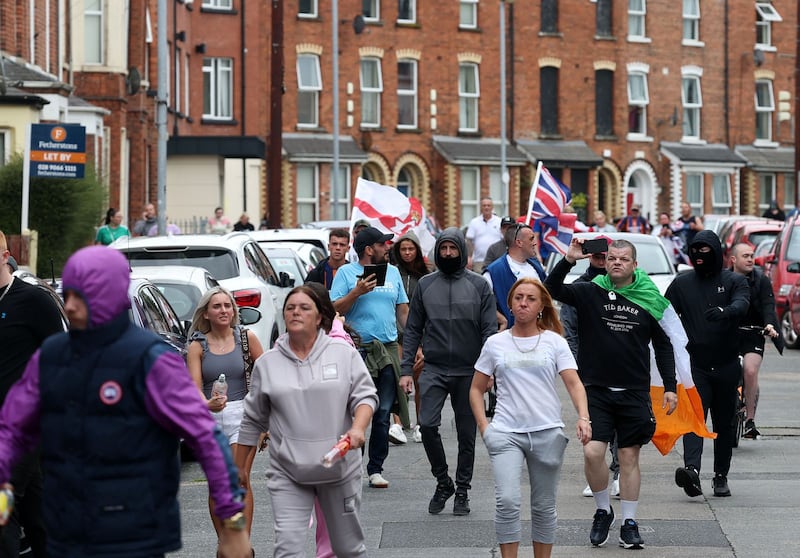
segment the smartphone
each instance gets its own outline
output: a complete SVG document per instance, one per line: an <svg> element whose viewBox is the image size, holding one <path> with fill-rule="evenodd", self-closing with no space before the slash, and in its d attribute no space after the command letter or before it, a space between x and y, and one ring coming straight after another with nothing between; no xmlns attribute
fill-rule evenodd
<svg viewBox="0 0 800 558"><path fill-rule="evenodd" d="M387 268L387 263L381 264L369 264L364 267L364 271L362 277L366 278L374 274L376 277L377 282L376 286L383 286L385 283Z"/></svg>
<svg viewBox="0 0 800 558"><path fill-rule="evenodd" d="M582 245L582 254L591 254L604 253L608 251L608 243L606 239L602 238L595 238L597 239L585 240Z"/></svg>

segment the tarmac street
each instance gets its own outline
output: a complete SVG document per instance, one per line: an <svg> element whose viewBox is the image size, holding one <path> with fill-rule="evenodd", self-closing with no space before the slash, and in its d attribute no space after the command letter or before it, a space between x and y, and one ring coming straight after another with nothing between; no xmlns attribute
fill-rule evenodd
<svg viewBox="0 0 800 558"><path fill-rule="evenodd" d="M732 498L712 497L712 441L706 440L701 477L705 497L688 498L674 482L674 470L683 464L681 441L668 456L661 456L651 444L641 450L642 487L637 519L646 548L640 551L625 550L616 545L621 522L618 515L605 548L591 548L588 535L594 510L593 499L580 496L585 484L581 448L574 435L575 412L562 388L563 414L570 439L563 466L558 499L558 534L553 556L574 558L639 554L655 557L751 558L800 557L800 536L797 528L800 506L800 351L787 350L781 357L769 343L760 375L761 393L756 421L763 438L756 441L742 440L734 455L728 479ZM486 450L480 438L476 444L476 462L470 497L471 515L464 517L452 516L452 497L440 516L429 515L426 508L436 486L421 443L392 446L383 472L391 485L386 489L369 489L365 477L362 497L361 518L366 532L369 557L383 558L483 558L500 556L494 533L494 483ZM169 555L176 557L214 557L216 549L216 537L208 514L207 489L202 471L196 463L184 464L181 491L183 550ZM272 556L272 516L265 478L268 456L258 454L251 477L256 499L252 538L256 556ZM451 408L446 404L441 430L453 476L456 457L456 435ZM532 556L528 482L523 480L521 556ZM308 534L307 556L314 557L313 527ZM619 513L619 501L612 498L612 505Z"/></svg>

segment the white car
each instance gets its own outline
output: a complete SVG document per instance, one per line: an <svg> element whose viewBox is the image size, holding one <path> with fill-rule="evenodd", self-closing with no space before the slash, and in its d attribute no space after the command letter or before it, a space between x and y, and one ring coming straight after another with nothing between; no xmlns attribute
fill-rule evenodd
<svg viewBox="0 0 800 558"><path fill-rule="evenodd" d="M165 297L183 322L191 322L195 310L201 298L207 290L220 284L205 268L185 266L166 266L136 266L134 275L149 279Z"/></svg>
<svg viewBox="0 0 800 558"><path fill-rule="evenodd" d="M663 245L657 237L649 235L631 233L613 232L602 233L593 232L591 233L574 233L575 238L593 239L603 235L614 240L621 239L629 241L636 247L638 267L644 270L650 277L663 295L676 275L676 271ZM589 263L589 258L578 260L565 279L563 283L568 284L573 282L587 270ZM555 252L548 260L546 269L548 276L562 256ZM691 269L690 266L681 265L678 270Z"/></svg>
<svg viewBox="0 0 800 558"><path fill-rule="evenodd" d="M275 340L286 329L281 310L286 297L291 287L288 275L277 273L268 258L255 240L246 233L235 232L224 235L190 235L151 237L121 238L110 246L126 254L133 268L141 266L187 266L204 268L224 287L232 292L238 306L257 308L262 317L252 328L264 347L272 347Z"/></svg>

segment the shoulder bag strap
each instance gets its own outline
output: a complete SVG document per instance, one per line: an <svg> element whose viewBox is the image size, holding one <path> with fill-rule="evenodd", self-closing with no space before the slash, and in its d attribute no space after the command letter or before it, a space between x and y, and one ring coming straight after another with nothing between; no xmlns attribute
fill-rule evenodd
<svg viewBox="0 0 800 558"><path fill-rule="evenodd" d="M239 328L243 358L245 366L245 372L246 388L249 393L253 364L249 349L248 334L247 335L248 330L244 328Z"/></svg>

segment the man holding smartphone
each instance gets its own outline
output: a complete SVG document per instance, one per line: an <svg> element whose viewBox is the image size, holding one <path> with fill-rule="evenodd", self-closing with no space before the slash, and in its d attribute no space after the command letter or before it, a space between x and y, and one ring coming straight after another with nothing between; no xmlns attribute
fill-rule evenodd
<svg viewBox="0 0 800 558"><path fill-rule="evenodd" d="M386 234L373 227L366 227L355 237L353 245L358 255L358 262L349 263L341 267L334 278L330 293L336 311L344 316L346 321L360 336L360 351L377 387L379 404L373 415L371 432L368 450L369 460L367 466L369 485L374 488L387 488L389 483L382 475L384 461L388 455L390 416L393 409L400 417L404 427L410 428L407 397L399 392L400 368L397 323L405 327L408 314L408 300L398 268L388 263L388 251L387 242L393 238L393 234ZM385 281L379 286L377 273L366 273L365 268L378 265L386 266Z"/></svg>

